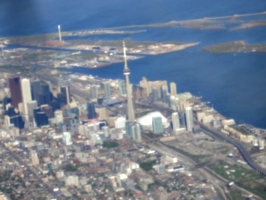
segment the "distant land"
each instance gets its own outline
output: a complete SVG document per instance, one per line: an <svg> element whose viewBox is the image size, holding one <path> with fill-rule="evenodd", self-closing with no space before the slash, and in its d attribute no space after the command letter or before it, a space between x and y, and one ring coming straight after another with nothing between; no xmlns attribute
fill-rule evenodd
<svg viewBox="0 0 266 200"><path fill-rule="evenodd" d="M243 41L232 41L234 42L229 42L217 44L209 46L204 47L203 49L210 52L215 53L223 53L240 52L266 52L266 44L247 44Z"/></svg>

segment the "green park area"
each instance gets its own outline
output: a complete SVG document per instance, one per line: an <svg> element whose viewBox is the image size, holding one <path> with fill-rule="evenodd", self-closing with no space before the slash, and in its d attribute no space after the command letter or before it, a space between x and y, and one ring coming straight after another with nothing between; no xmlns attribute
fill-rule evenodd
<svg viewBox="0 0 266 200"><path fill-rule="evenodd" d="M150 171L153 167L154 164L155 166L155 162L153 161L148 161L150 162L145 162L139 163L140 168L144 170L145 171Z"/></svg>
<svg viewBox="0 0 266 200"><path fill-rule="evenodd" d="M74 172L78 170L78 167L74 165L70 164L69 164L64 167L64 171L69 172Z"/></svg>
<svg viewBox="0 0 266 200"><path fill-rule="evenodd" d="M205 159L211 157L211 155L196 154L192 154L179 148L173 146L169 146L169 147L177 152L182 154L188 157L189 157L194 160L198 162L201 162L203 159L205 162Z"/></svg>
<svg viewBox="0 0 266 200"><path fill-rule="evenodd" d="M0 70L9 71L23 72L23 73L25 72L26 74L29 70L29 68L24 66L10 65L0 65Z"/></svg>
<svg viewBox="0 0 266 200"><path fill-rule="evenodd" d="M220 162L220 163L210 166L209 166L212 171L224 178L235 183L237 185L261 197L266 200L266 194L265 189L266 191L266 185L264 177L258 173L252 170L247 169L239 166L234 165L230 165L224 162Z"/></svg>
<svg viewBox="0 0 266 200"><path fill-rule="evenodd" d="M114 148L119 146L119 143L118 143L114 141L107 141L103 142L103 145L101 145L105 148Z"/></svg>
<svg viewBox="0 0 266 200"><path fill-rule="evenodd" d="M252 134L248 132L248 131L241 127L237 126L236 126L232 128L239 132L245 135L249 135Z"/></svg>
<svg viewBox="0 0 266 200"><path fill-rule="evenodd" d="M246 198L242 196L241 192L235 189L231 189L233 190L230 190L229 194L231 198L231 199L236 200L245 200Z"/></svg>

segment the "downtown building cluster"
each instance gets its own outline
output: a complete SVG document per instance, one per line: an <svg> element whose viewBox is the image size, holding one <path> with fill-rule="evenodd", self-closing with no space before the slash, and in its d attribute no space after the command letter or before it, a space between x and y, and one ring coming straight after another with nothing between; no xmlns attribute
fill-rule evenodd
<svg viewBox="0 0 266 200"><path fill-rule="evenodd" d="M73 198L108 199L119 198L128 199L132 196L141 199L148 197L152 199L182 199L183 197L200 198L204 195L210 199L216 197L216 193L212 190L213 186L184 162L176 156L165 153L149 144L149 139L143 137L151 136L161 142L174 142L181 137L195 135L201 131L198 122L217 128L223 127L225 131L232 131L233 120L227 120L214 110L189 93L178 93L176 84L172 82L168 85L167 81L149 81L144 77L138 85L131 85L129 79L130 71L127 65L126 50L124 46L124 72L125 80L114 80L82 75L74 75L46 76L38 73L38 79L6 76L0 80L0 94L2 101L1 114L2 118L0 133L0 151L8 155L3 159L0 173L13 172L8 175L16 180L20 180L23 184L13 191L15 195L35 199L40 199L45 196L49 199L55 198L60 199Z"/></svg>

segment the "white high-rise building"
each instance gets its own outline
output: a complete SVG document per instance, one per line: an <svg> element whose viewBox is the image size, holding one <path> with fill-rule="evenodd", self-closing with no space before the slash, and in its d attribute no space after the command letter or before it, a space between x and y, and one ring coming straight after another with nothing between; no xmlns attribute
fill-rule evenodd
<svg viewBox="0 0 266 200"><path fill-rule="evenodd" d="M118 117L115 121L115 128L120 129L125 128L126 118L124 117Z"/></svg>
<svg viewBox="0 0 266 200"><path fill-rule="evenodd" d="M170 94L174 96L177 94L176 84L173 82L171 82L170 85Z"/></svg>
<svg viewBox="0 0 266 200"><path fill-rule="evenodd" d="M56 123L62 123L64 120L63 116L63 112L60 110L56 110L54 113L54 118L56 119Z"/></svg>
<svg viewBox="0 0 266 200"><path fill-rule="evenodd" d="M175 112L172 114L172 118L173 130L174 132L178 132L177 131L180 127L180 123L179 116L177 112Z"/></svg>
<svg viewBox="0 0 266 200"><path fill-rule="evenodd" d="M191 107L186 107L185 111L186 115L186 125L187 131L192 131L193 125L194 124L193 119L193 111Z"/></svg>
<svg viewBox="0 0 266 200"><path fill-rule="evenodd" d="M22 98L24 110L24 114L26 119L28 118L28 108L27 103L31 101L32 101L31 90L30 84L30 80L25 78L21 80L21 88Z"/></svg>
<svg viewBox="0 0 266 200"><path fill-rule="evenodd" d="M34 109L36 109L38 107L37 102L36 100L31 100L33 101L30 101L26 103L27 105L28 116L33 116L34 114Z"/></svg>
<svg viewBox="0 0 266 200"><path fill-rule="evenodd" d="M68 132L63 132L63 140L64 144L68 146L68 145L72 145L71 134Z"/></svg>
<svg viewBox="0 0 266 200"><path fill-rule="evenodd" d="M37 166L35 165L39 165L39 160L38 155L36 151L32 151L31 153L32 165Z"/></svg>

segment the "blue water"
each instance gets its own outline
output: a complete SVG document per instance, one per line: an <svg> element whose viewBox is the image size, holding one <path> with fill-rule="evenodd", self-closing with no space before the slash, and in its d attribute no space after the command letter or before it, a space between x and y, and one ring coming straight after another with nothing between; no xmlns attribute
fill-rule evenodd
<svg viewBox="0 0 266 200"><path fill-rule="evenodd" d="M149 80L166 79L177 83L179 92L189 91L195 95L202 96L204 101L210 101L216 110L229 118L233 118L240 123L249 123L258 127L266 128L266 53L213 54L203 51L202 47L207 45L236 40L243 40L248 43L266 43L266 27L259 27L237 31L219 30L206 30L188 29L177 27L166 27L162 28L140 28L148 31L132 35L109 35L91 36L86 38L95 40L132 38L133 40L144 41L148 40L161 42L166 41L201 42L196 46L184 50L156 56L147 56L146 58L129 62L131 73L130 80L137 85L142 76L146 76ZM173 20L180 20L260 12L266 11L266 0L225 0L221 1L205 0L147 0L143 1L127 0L103 0L99 1L91 0L77 0L73 1L59 0L29 0L25 1L15 0L0 0L0 37L9 36L48 33L57 31L57 25L60 24L63 31L135 25L167 22ZM115 64L107 68L93 69L77 68L72 71L110 78L123 78L122 72L123 64ZM253 18L260 18L265 16L258 16Z"/></svg>

